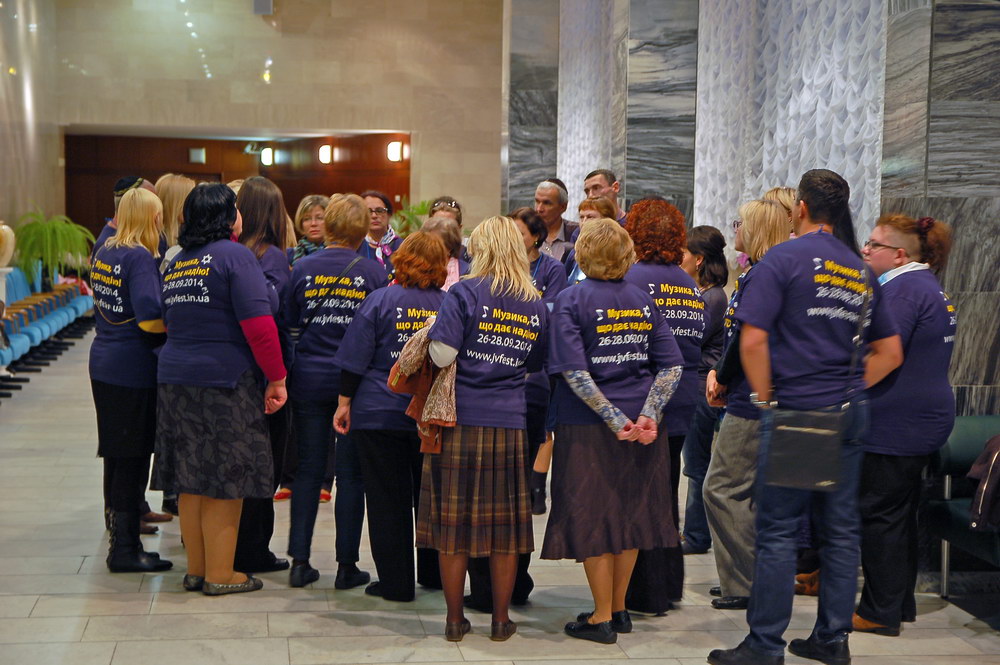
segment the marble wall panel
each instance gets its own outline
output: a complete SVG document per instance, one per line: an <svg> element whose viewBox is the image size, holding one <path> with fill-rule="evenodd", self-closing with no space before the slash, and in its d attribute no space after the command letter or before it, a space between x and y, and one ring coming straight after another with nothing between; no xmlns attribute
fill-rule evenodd
<svg viewBox="0 0 1000 665"><path fill-rule="evenodd" d="M944 100L1000 101L1000 70L997 66L1000 61L1000 8L994 0L936 0L934 4L933 46L930 96L933 101Z"/></svg>
<svg viewBox="0 0 1000 665"><path fill-rule="evenodd" d="M930 104L930 116L927 167L927 196L967 196L971 197L1000 196L1000 160L996 159L1000 151L1000 98L996 101L942 101L932 97ZM1000 66L1000 56L994 65ZM1000 17L1000 4L996 11Z"/></svg>
<svg viewBox="0 0 1000 665"><path fill-rule="evenodd" d="M598 168L609 168L621 177L625 170L626 154L627 75L629 14L629 0L561 0L558 119L558 175L567 185L570 197L568 214L572 215L583 196L583 180L587 173Z"/></svg>
<svg viewBox="0 0 1000 665"><path fill-rule="evenodd" d="M961 416L968 415L994 415L1000 413L1000 386L971 386L955 385L954 390L956 401L956 414Z"/></svg>
<svg viewBox="0 0 1000 665"><path fill-rule="evenodd" d="M866 236L878 211L881 173L886 13L886 5L865 0L846 0L839 2L781 0L765 3L745 3L732 0L704 0L700 3L695 191L695 219L722 228L743 199L756 197L774 185L795 185L803 171L820 166L837 171L852 185L851 203L860 237Z"/></svg>
<svg viewBox="0 0 1000 665"><path fill-rule="evenodd" d="M907 3L893 3L890 7L887 25L882 180L882 196L926 196L926 176L928 113L928 90L930 70L931 32L932 11L929 0L911 1Z"/></svg>
<svg viewBox="0 0 1000 665"><path fill-rule="evenodd" d="M56 24L53 3L49 0L23 0L0 5L0 143L0 219L13 226L22 214L38 208L50 215L64 212L64 171L58 160L61 154L61 135L55 121L54 107L56 54L51 44Z"/></svg>
<svg viewBox="0 0 1000 665"><path fill-rule="evenodd" d="M258 136L281 131L326 132L360 130L398 130L412 133L411 198L420 199L448 193L461 200L471 223L498 212L501 200L501 131L503 51L503 0L458 3L448 0L303 0L276 3L274 16L255 16L245 0L162 2L50 0L55 6L56 29L51 42L58 45L55 103L59 123L104 126L154 126L247 132ZM263 78L268 58L272 60L268 82ZM469 153L476 168L467 168Z"/></svg>
<svg viewBox="0 0 1000 665"><path fill-rule="evenodd" d="M1000 290L989 292L958 292L949 294L956 308L958 315L958 329L956 334L955 349L950 370L950 377L953 385L995 385L1000 383Z"/></svg>
<svg viewBox="0 0 1000 665"><path fill-rule="evenodd" d="M555 175L557 163L557 131L559 44L559 0L509 0L509 92L507 102L507 164L502 208L507 211L522 205L533 205L534 189L539 181Z"/></svg>
<svg viewBox="0 0 1000 665"><path fill-rule="evenodd" d="M627 139L625 201L630 202L651 194L689 200L693 197L698 15L698 0L682 0L666 3L655 0L631 0L629 24Z"/></svg>

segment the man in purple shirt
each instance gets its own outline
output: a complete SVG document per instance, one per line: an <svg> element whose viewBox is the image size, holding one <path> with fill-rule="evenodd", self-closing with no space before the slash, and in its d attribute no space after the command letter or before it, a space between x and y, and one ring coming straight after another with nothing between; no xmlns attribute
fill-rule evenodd
<svg viewBox="0 0 1000 665"><path fill-rule="evenodd" d="M860 543L858 496L868 407L864 391L902 364L902 345L874 278L868 276L857 245L849 207L849 187L842 177L830 170L807 171L800 181L792 218L796 239L774 246L754 268L753 282L747 284L736 318L742 323L740 346L743 368L751 388L750 400L761 412L761 468L766 468L775 406L793 410L833 410L851 403L841 437L841 477L832 492L815 492L766 484L757 476L756 563L747 616L750 633L736 649L711 651L707 659L713 665L781 665L784 661L784 633L791 619L798 525L802 515L812 507L820 540L822 587L816 623L809 638L792 640L788 648L793 654L832 665L850 665L849 641L856 593ZM856 348L855 337L861 316L865 316L862 337L868 348ZM854 370L853 354L864 357L863 371Z"/></svg>

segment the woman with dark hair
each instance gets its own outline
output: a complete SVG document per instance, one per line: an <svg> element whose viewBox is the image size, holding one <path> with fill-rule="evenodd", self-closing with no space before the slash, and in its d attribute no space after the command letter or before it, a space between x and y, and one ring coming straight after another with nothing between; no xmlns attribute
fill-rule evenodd
<svg viewBox="0 0 1000 665"><path fill-rule="evenodd" d="M469 238L473 262L470 275L451 288L442 302L438 317L429 332L429 354L438 368L456 363L455 396L457 415L455 428L444 428L440 454L425 455L419 505L417 546L438 549L442 582L447 606L446 639L458 642L471 629L462 609L468 558L489 556L493 593L491 639L504 642L517 630L508 613L516 575L518 555L533 551L529 492L526 474L524 374L541 370L548 314L530 277L524 243L513 221L503 216L484 219Z"/></svg>
<svg viewBox="0 0 1000 665"><path fill-rule="evenodd" d="M89 370L98 426L98 454L104 461L111 536L106 564L111 572L156 572L171 568L171 562L160 559L158 554L145 552L140 541L140 510L149 473L149 461L154 447L156 420L156 379L157 359L154 349L164 342L160 296L160 280L156 260L162 223L162 205L156 195L145 189L131 189L122 196L116 216L117 230L94 254L91 261L91 283L93 287L96 336L90 349Z"/></svg>
<svg viewBox="0 0 1000 665"><path fill-rule="evenodd" d="M633 244L628 233L610 218L584 223L576 245L578 260L588 279L562 292L555 303L553 322L561 336L550 338L550 371L559 375L556 391L557 426L552 485L552 510L546 529L542 558L549 559L571 558L583 563L594 602L593 612L585 612L564 627L568 636L602 643L615 643L619 633L632 632L626 597L639 549L676 548L679 536L671 512L676 502L664 478L672 476L668 432L658 424L681 378L683 358L664 318L660 315L646 285L638 288L622 277L635 268Z"/></svg>
<svg viewBox="0 0 1000 665"><path fill-rule="evenodd" d="M273 464L265 415L278 411L286 400L284 365L266 280L254 253L229 238L241 230L242 221L233 191L221 183L197 185L185 200L179 243L182 249L164 275L163 295L164 321L169 332L158 362L157 451L161 486L175 487L179 493L180 524L188 558L188 572L183 581L184 589L215 595L259 590L263 582L234 570L233 563L243 498L269 498L273 489ZM263 388L261 373L269 382Z"/></svg>
<svg viewBox="0 0 1000 665"><path fill-rule="evenodd" d="M679 507L680 455L697 404L698 378L702 342L706 328L705 303L694 280L680 267L686 242L686 226L682 213L670 203L661 199L644 199L631 205L624 228L633 239L638 261L625 276L625 281L652 295L657 309L670 328L684 360L683 373L679 384L670 401L666 403L661 427L666 433L670 450L670 478L673 526L679 530ZM626 602L629 609L660 615L672 607L672 602L680 599L683 591L684 567L682 550L679 546L640 552Z"/></svg>
<svg viewBox="0 0 1000 665"><path fill-rule="evenodd" d="M292 412L298 457L298 466L291 499L291 517L288 552L293 557L290 586L302 587L319 579L319 571L310 566L309 559L321 487L333 430L333 420L340 391L340 371L334 360L357 309L370 293L386 285L386 273L378 263L360 256L358 250L370 226L370 215L364 201L354 194L332 196L325 214L326 248L296 262L282 315L282 328L298 328L300 332L290 373ZM368 583L371 575L357 568L364 516L364 487L360 460L352 435L338 436L335 443L335 476L337 487L335 507L337 576L334 585L338 589L347 589Z"/></svg>
<svg viewBox="0 0 1000 665"><path fill-rule="evenodd" d="M387 275L392 275L393 267L391 256L398 248L402 241L392 228L390 223L393 212L393 206L389 196L382 192L374 190L369 190L360 194L369 212L370 225L364 240L359 246L357 253L380 264L384 269Z"/></svg>
<svg viewBox="0 0 1000 665"><path fill-rule="evenodd" d="M286 213L280 189L272 181L260 176L255 176L245 180L238 193L236 203L243 221L239 242L250 249L257 258L269 286L268 292L273 317L277 320L290 278L290 271L286 251ZM237 570L248 573L286 570L289 566L287 559L277 557L269 550L274 528L274 514L273 499L269 499L250 498L244 499L234 565ZM275 475L271 485L273 492L282 473L281 469L288 437L289 411L283 409L267 416L268 427ZM291 347L286 335L282 335L283 357L290 360Z"/></svg>
<svg viewBox="0 0 1000 665"><path fill-rule="evenodd" d="M886 304L898 327L904 351L904 364L868 391L872 425L864 439L864 457L861 473L861 558L864 582L860 603L853 618L854 631L898 636L901 622L916 621L914 592L917 573L917 508L920 498L921 474L931 455L945 443L954 424L955 404L948 373L957 325L955 309L935 276L946 264L951 245L951 226L929 217L917 219L899 213L881 216L863 250L864 259L878 277Z"/></svg>
<svg viewBox="0 0 1000 665"><path fill-rule="evenodd" d="M373 293L361 303L335 357L335 362L341 369L340 396L334 422L338 434L354 436L361 461L368 512L368 529L372 553L379 579L368 586L364 592L389 600L407 602L413 600L415 590L413 540L414 512L419 495L422 458L415 420L405 414L411 397L390 391L387 385L390 370L407 340L425 325L428 318L436 315L445 293L439 288L444 283L448 256L443 242L434 233L418 232L406 238L394 256L396 283ZM420 548L417 560L417 580L439 586L437 551Z"/></svg>
<svg viewBox="0 0 1000 665"><path fill-rule="evenodd" d="M702 342L701 359L698 371L699 383L696 408L691 425L683 446L684 474L688 479L688 486L682 547L684 554L706 553L711 546L711 534L707 523L702 495L702 487L711 456L713 436L723 412L721 408L709 406L705 398L705 384L708 373L721 356L725 332L723 322L728 299L724 290L728 282L729 272L724 252L726 244L720 230L710 226L696 226L689 231L681 266L695 281L706 306L705 315L706 327Z"/></svg>
<svg viewBox="0 0 1000 665"><path fill-rule="evenodd" d="M785 642L782 636L791 618L799 518L811 507L818 523L822 580L817 619L809 639L793 639L788 647L793 655L829 663L850 663L848 642L857 588L860 539L858 498L864 437L868 418L865 389L880 381L903 362L900 340L876 282L868 278L864 263L857 252L849 206L849 186L840 175L823 169L806 172L801 178L792 217L796 238L773 247L755 267L735 316L741 322L740 343L741 360L752 390L751 401L762 413L760 462L767 468L776 404L784 410L826 410L846 413L841 433L839 478L830 492L790 488L757 480L756 491L757 557L747 616L750 633L736 649L711 651L707 660L714 665L778 665L783 662ZM863 370L852 372L859 356L864 358ZM858 340L859 322L864 332Z"/></svg>

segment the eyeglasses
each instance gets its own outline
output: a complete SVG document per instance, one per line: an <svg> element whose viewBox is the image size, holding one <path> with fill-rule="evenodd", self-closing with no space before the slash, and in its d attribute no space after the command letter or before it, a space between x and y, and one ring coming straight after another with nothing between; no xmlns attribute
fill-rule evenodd
<svg viewBox="0 0 1000 665"><path fill-rule="evenodd" d="M743 223L743 219L737 219L732 221L732 227L735 231L736 230L740 229Z"/></svg>
<svg viewBox="0 0 1000 665"><path fill-rule="evenodd" d="M451 209L460 210L460 205L455 201L439 201L432 206L434 210L444 207L453 208Z"/></svg>
<svg viewBox="0 0 1000 665"><path fill-rule="evenodd" d="M369 208L370 215L381 215L386 214L389 212L387 208L383 207L379 207L375 208Z"/></svg>
<svg viewBox="0 0 1000 665"><path fill-rule="evenodd" d="M864 243L864 249L871 251L876 251L880 249L888 249L897 250L902 248L897 246L892 246L870 240L869 240Z"/></svg>

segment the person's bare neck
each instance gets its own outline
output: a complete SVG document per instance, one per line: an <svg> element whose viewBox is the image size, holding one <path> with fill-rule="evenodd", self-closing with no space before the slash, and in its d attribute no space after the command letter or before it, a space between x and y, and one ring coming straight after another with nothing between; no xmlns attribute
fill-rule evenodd
<svg viewBox="0 0 1000 665"><path fill-rule="evenodd" d="M562 221L561 217L557 217L553 222L546 222L546 227L548 231L547 240L550 242L558 236L562 228Z"/></svg>

